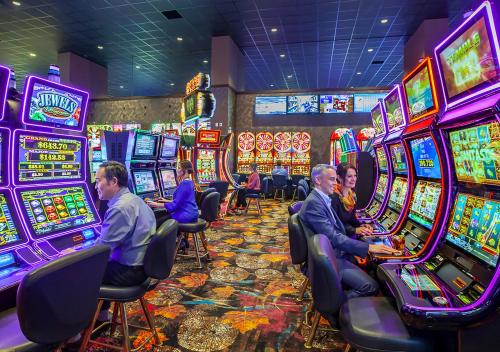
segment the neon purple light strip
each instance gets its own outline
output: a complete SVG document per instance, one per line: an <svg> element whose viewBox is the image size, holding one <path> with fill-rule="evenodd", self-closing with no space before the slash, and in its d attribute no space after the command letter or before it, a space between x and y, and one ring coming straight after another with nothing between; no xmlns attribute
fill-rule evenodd
<svg viewBox="0 0 500 352"><path fill-rule="evenodd" d="M65 85L46 80L35 76L28 76L25 85L22 112L22 121L25 125L30 126L53 128L74 131L83 132L86 120L86 115L89 98L89 93L85 91ZM34 123L27 118L27 114L29 114L29 108L34 85L37 81L48 86L75 94L80 94L82 97L82 105L80 113L80 118L79 127L73 128L68 127L47 125L42 122L40 123Z"/></svg>
<svg viewBox="0 0 500 352"><path fill-rule="evenodd" d="M58 180L56 184L65 184L85 181L87 178L87 156L88 152L87 143L87 138L80 136L67 135L44 132L38 132L21 129L16 129L13 134L12 139L12 155L10 160L12 161L12 182L14 186L35 185L44 185L51 182L46 180L36 181L31 181L23 182L19 181L19 171L18 167L19 163L19 135L22 134L38 136L43 136L77 140L81 142L81 156L82 158L80 167L82 178L76 179Z"/></svg>
<svg viewBox="0 0 500 352"><path fill-rule="evenodd" d="M4 140L2 137L2 147L0 151L2 154L2 162L3 170L6 171L2 176L5 179L1 182L0 187L6 187L10 186L10 175L9 171L11 167L11 161L8 151L10 150L11 132L10 128L0 127L0 133L7 137Z"/></svg>
<svg viewBox="0 0 500 352"><path fill-rule="evenodd" d="M19 248L23 246L29 242L29 238L24 230L23 225L20 226L23 228L17 229L20 237L21 237L21 241L17 244L12 246L8 246L3 248L0 247L0 254L5 252L14 250ZM14 221L14 217L20 218L18 211L13 201L12 191L7 188L0 188L0 192L5 194L7 201L13 203L9 210L11 211L11 215Z"/></svg>
<svg viewBox="0 0 500 352"><path fill-rule="evenodd" d="M1 80L0 82L0 97L1 95L0 102L0 120L1 122L4 118L5 107L7 102L7 95L11 72L9 68L5 66L0 65L0 75L1 77L6 76L5 84L2 84Z"/></svg>
<svg viewBox="0 0 500 352"><path fill-rule="evenodd" d="M496 67L500 69L500 51L496 29L490 2L489 1L485 1L457 28L434 49L434 54L438 71L446 107L444 111L447 111L456 105L464 103L493 90L500 88L500 82L493 84L454 101L449 102L450 99L447 97L444 78L442 73L440 60L438 51L444 46L452 42L455 38L455 36L471 22L474 21L474 17L481 11L486 10L486 27L488 32L491 33L493 48L495 52L493 54L496 60Z"/></svg>

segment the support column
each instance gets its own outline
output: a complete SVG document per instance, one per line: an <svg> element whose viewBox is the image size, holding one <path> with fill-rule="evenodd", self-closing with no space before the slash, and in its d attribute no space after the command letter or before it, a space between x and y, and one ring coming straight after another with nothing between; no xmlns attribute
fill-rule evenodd
<svg viewBox="0 0 500 352"><path fill-rule="evenodd" d="M59 53L57 63L60 68L61 74L61 82L86 90L90 92L91 99L107 96L108 82L108 75L107 68L70 52L63 53Z"/></svg>

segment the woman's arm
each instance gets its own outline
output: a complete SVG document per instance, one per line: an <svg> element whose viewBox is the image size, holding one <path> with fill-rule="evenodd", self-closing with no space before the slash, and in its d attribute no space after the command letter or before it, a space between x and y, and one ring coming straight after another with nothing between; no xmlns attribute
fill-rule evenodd
<svg viewBox="0 0 500 352"><path fill-rule="evenodd" d="M194 196L195 195L190 193L194 193L194 189L192 188L190 183L182 181L179 185L175 194L175 196L172 201L173 202L169 202L165 203L165 207L168 211L172 213L176 211L180 208L181 208L183 204L186 199L191 196L194 197Z"/></svg>

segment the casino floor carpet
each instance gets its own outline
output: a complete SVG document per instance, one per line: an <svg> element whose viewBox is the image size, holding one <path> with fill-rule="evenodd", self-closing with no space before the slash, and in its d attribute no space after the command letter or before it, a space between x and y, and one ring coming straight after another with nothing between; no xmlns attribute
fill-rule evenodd
<svg viewBox="0 0 500 352"><path fill-rule="evenodd" d="M262 217L254 215L226 216L225 221L216 222L207 233L212 260L202 269L197 269L193 258L175 262L171 277L158 285L155 291L148 293L146 297L154 314L162 345L154 348L149 344L142 350L169 351L266 351L304 351L304 338L310 329L302 324L307 300L302 305L295 301L303 277L290 262L287 229L287 204L271 200L264 200ZM312 351L341 351L345 346L340 335L330 331L319 331ZM128 304L129 323L145 323L139 304ZM147 334L132 330L131 337L133 347L139 346ZM104 335L97 339L108 342L115 338ZM91 347L89 351L102 351Z"/></svg>

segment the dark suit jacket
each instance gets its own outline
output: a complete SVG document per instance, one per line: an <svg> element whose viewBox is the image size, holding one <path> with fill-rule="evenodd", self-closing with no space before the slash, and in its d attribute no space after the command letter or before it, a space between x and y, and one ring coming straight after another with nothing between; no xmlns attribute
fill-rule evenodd
<svg viewBox="0 0 500 352"><path fill-rule="evenodd" d="M330 196L331 200L331 206L334 211L338 216L342 222L345 228L347 235L352 238L356 238L356 228L361 226L361 224L357 218L356 219L355 210L350 211L350 212L346 210L338 194L334 193Z"/></svg>
<svg viewBox="0 0 500 352"><path fill-rule="evenodd" d="M356 255L364 258L368 252L368 243L350 238L346 234L345 228L335 212L334 212L329 202L328 208L318 191L313 190L304 202L299 213L299 217L302 223L309 231L305 232L310 236L317 234L323 234L327 236L338 256L343 256L346 254Z"/></svg>

